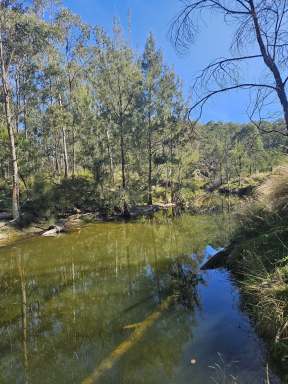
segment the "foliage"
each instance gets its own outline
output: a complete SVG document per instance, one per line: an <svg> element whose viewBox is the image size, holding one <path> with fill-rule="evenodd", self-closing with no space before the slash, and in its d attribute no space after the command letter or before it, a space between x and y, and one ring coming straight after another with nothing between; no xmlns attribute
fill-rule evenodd
<svg viewBox="0 0 288 384"><path fill-rule="evenodd" d="M35 179L31 193L33 200L27 200L23 205L23 212L27 214L31 214L35 217L49 217L58 215L62 215L68 212L73 213L73 210L78 209L93 211L101 206L99 194L97 190L97 186L93 179L81 176L69 179L62 179L60 183L52 183L44 179L39 177Z"/></svg>
<svg viewBox="0 0 288 384"><path fill-rule="evenodd" d="M20 186L20 205L27 216L28 210L46 215L53 211L64 214L75 206L77 199L70 199L68 186L84 188L78 197L82 209L117 208L122 210L122 204L166 203L170 202L186 206L197 206L202 189L233 193L256 187L261 175L267 174L282 161L286 150L286 136L273 132L286 130L282 121L261 123L267 135L255 125L212 122L197 125L194 132L185 118L187 110L183 95L181 82L173 70L166 65L163 56L152 34L148 36L143 53L139 55L129 46L119 23L115 19L112 37L108 35L101 28L87 25L76 15L55 3L53 7L44 1L34 2L25 8L19 0L5 6L5 21L2 26L2 32L7 68L8 95L15 142L16 161L12 160L11 143L3 98L0 110L0 172L2 209L9 207L10 192L16 181ZM14 177L13 165L17 162L19 182ZM87 179L81 179L81 175L88 175ZM61 187L56 195L56 185Z"/></svg>

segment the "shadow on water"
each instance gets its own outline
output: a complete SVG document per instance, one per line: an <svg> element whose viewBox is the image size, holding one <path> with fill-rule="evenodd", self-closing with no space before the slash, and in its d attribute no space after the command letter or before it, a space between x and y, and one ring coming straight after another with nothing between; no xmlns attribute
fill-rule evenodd
<svg viewBox="0 0 288 384"><path fill-rule="evenodd" d="M177 216L168 214L133 223L105 223L90 225L71 234L51 239L34 239L0 250L0 383L80 383L84 384L97 383L172 383L264 383L266 358L264 347L255 334L247 317L240 312L238 292L231 282L228 273L224 271L199 272L203 260L217 251L208 242L218 248L223 244L230 224L222 217L200 217L187 215ZM277 378L272 376L270 382L278 383Z"/></svg>

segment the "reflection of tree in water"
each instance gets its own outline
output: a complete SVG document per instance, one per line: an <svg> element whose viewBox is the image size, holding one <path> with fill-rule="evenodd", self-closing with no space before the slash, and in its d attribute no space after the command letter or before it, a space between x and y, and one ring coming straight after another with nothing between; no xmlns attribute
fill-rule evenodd
<svg viewBox="0 0 288 384"><path fill-rule="evenodd" d="M170 260L160 264L148 265L146 269L146 278L154 281L155 285L151 287L153 306L149 312L141 316L142 321L124 326L126 338L107 356L96 366L91 375L84 380L83 384L116 382L122 376L125 383L142 382L142 376L138 374L143 370L152 370L152 375L160 376L164 373L169 376L173 376L173 370L181 358L182 345L190 339L194 308L198 301L195 289L199 281L190 263L191 258L184 257L174 260ZM145 301L138 303L144 307ZM160 294L158 282L162 288ZM121 364L117 364L120 358L122 358ZM147 374L143 379L147 383ZM187 311L182 311L184 306ZM157 274L155 268L158 268Z"/></svg>
<svg viewBox="0 0 288 384"><path fill-rule="evenodd" d="M124 372L131 358L135 367L129 367L137 376L137 370L154 363L169 373L180 358L182 345L189 339L194 307L197 302L196 290L198 279L194 271L197 266L196 262L185 256L175 259L176 250L184 254L191 249L191 232L183 231L171 225L127 225L120 229L115 225L98 232L88 232L86 236L75 234L55 241L37 240L32 248L21 246L21 271L20 275L14 250L1 259L1 292L0 307L4 309L0 319L0 356L6 355L7 359L0 358L1 375L13 382L23 374L19 368L19 362L23 361L23 350L20 339L25 339L29 360L30 383L58 382L73 380L80 381L106 356L120 343L128 337L133 330L125 329L127 325L141 322L151 314L164 299L172 294L175 298L174 303L145 335L145 340L134 346L120 364ZM21 338L21 326L23 331L23 301L26 307L26 336ZM23 287L21 281L25 276L26 305L23 299ZM6 303L20 303L11 308ZM136 364L136 355L140 358Z"/></svg>
<svg viewBox="0 0 288 384"><path fill-rule="evenodd" d="M143 343L138 343L129 353L117 370L106 377L107 383L113 382L112 378L125 377L125 383L151 383L162 382L166 378L172 379L174 370L182 356L183 347L192 337L191 331L194 321L194 310L199 302L197 292L197 286L199 279L193 270L190 263L191 259L183 256L182 257L162 265L159 277L161 281L162 291L162 300L165 300L165 295L174 296L173 303L154 326L148 332ZM138 373L143 371L147 373L142 375Z"/></svg>
<svg viewBox="0 0 288 384"><path fill-rule="evenodd" d="M43 297L38 297L40 304L36 306L32 299L36 300L35 290L40 282L35 282L36 277L31 275L26 284L30 289L29 304L22 300L20 311L27 305L28 311L28 316L22 317L22 323L25 369L27 360L27 343L30 342L31 378L31 382L37 382L37 367L41 366L45 360L54 354L55 373L62 368L57 366L57 361L65 362L64 366L70 366L71 371L77 371L80 365L84 363L91 353L100 360L104 352L113 349L115 344L128 336L127 331L123 331L123 327L128 324L142 321L157 305L159 301L164 300L169 295L175 296L175 303L178 307L171 308L156 325L157 346L155 350L158 354L151 361L157 359L169 372L170 357L176 358L175 341L171 333L177 323L177 341L181 350L181 341L187 341L188 327L185 333L184 318L180 317L181 311L179 304L192 310L192 298L188 306L186 300L197 281L194 273L186 273L185 279L182 283L184 269L180 274L180 261L168 260L151 266L151 274L146 274L147 266L143 266L141 275L138 266L131 267L127 263L127 272L123 267L117 280L110 281L111 285L107 288L106 283L110 276L109 270L101 270L101 275L94 271L87 271L83 273L76 273L78 280L73 285L73 279L67 279L68 270L64 273L63 267L59 273L57 286L57 279L53 279L53 287L47 287L38 291ZM150 342L154 343L155 331L151 330L148 340L133 348L139 348L142 355L138 364L148 359L145 355ZM21 264L20 282L23 296L23 270L23 264ZM134 306L130 305L131 301L127 299L125 292L134 296ZM79 349L80 345L85 346L87 353L85 357ZM10 338L13 333L14 323L12 322L9 328ZM31 330L28 342L27 339L27 327ZM14 328L14 338L17 342L17 329ZM62 373L63 377L67 376L68 369ZM192 327L189 319L187 326ZM37 325L35 321L37 317L39 321ZM78 357L75 362L73 355ZM30 325L26 324L30 319Z"/></svg>
<svg viewBox="0 0 288 384"><path fill-rule="evenodd" d="M27 294L26 289L25 272L23 266L23 257L20 252L17 256L17 260L19 276L20 280L21 292L21 311L22 319L21 323L22 329L22 338L23 358L23 362L25 379L25 383L29 383L28 371L29 367L28 360L28 348L27 344L28 340L28 335L27 312Z"/></svg>
<svg viewBox="0 0 288 384"><path fill-rule="evenodd" d="M198 284L202 282L202 278L192 268L190 260L185 260L182 256L181 261L179 257L171 264L170 269L171 280L171 284L173 288L174 294L178 302L188 309L194 309L195 305L199 306L200 305L197 288Z"/></svg>

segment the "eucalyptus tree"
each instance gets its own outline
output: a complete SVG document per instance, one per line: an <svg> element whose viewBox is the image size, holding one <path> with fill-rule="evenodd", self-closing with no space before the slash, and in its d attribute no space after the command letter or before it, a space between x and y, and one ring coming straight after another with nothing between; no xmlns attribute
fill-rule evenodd
<svg viewBox="0 0 288 384"><path fill-rule="evenodd" d="M158 131L158 141L162 150L162 154L158 155L158 163L166 168L166 195L168 190L168 185L170 188L171 202L173 198L175 190L175 178L173 173L179 162L179 160L176 155L176 149L178 145L181 146L181 142L186 140L189 136L184 135L184 125L182 124L186 109L182 93L182 85L179 79L173 70L165 67L163 73L160 83L159 96L158 110L160 122L160 127Z"/></svg>
<svg viewBox="0 0 288 384"><path fill-rule="evenodd" d="M17 84L13 81L17 76L14 75L19 72L19 68L25 60L32 59L44 50L48 43L50 33L49 26L44 22L36 17L34 13L24 8L22 2L16 1L6 1L0 3L0 56L2 100L10 147L10 157L12 165L12 209L13 217L16 221L20 216L19 201L19 176L18 163L15 134L16 136L15 110L16 110L14 101L17 94Z"/></svg>
<svg viewBox="0 0 288 384"><path fill-rule="evenodd" d="M91 80L94 84L97 92L98 105L102 113L110 116L117 129L115 133L119 141L122 185L122 189L125 196L127 189L127 176L126 172L127 162L126 163L129 139L133 133L132 118L138 106L142 80L140 68L135 59L132 51L119 36L112 41L98 32L97 45L95 49L95 58L92 63ZM124 196L124 213L128 214L127 202Z"/></svg>
<svg viewBox="0 0 288 384"><path fill-rule="evenodd" d="M162 55L160 51L156 49L155 41L151 32L146 42L141 64L143 75L143 118L147 133L148 167L148 204L152 205L152 179L153 157L153 139L154 133L159 125L159 107L160 87L163 74L163 64Z"/></svg>
<svg viewBox="0 0 288 384"><path fill-rule="evenodd" d="M288 101L287 92L288 72L287 68L288 54L287 32L288 22L288 0L260 0L185 0L183 8L172 26L173 41L180 47L186 47L193 41L199 29L199 20L203 20L210 12L222 15L225 23L229 24L230 28L234 27L234 32L231 36L231 57L220 58L208 64L196 79L194 85L194 90L198 96L191 108L191 111L200 108L200 116L204 106L210 98L218 94L238 89L251 90L257 91L254 98L255 103L250 113L251 121L255 120L255 114L259 114L257 120L261 119L261 109L273 102L276 96L281 106L286 126L286 135L288 135ZM259 81L259 70L252 73L246 69L254 65L258 65L265 70Z"/></svg>
<svg viewBox="0 0 288 384"><path fill-rule="evenodd" d="M76 143L76 132L75 99L77 92L77 87L81 86L84 76L84 72L88 61L87 54L87 48L89 44L90 32L90 27L82 21L80 17L73 14L69 9L62 8L55 18L55 24L59 30L60 34L59 45L58 49L60 53L60 62L61 73L59 73L59 81L62 81L63 85L62 96L59 92L59 97L60 103L65 113L71 114L71 122L70 131L72 138L72 174L75 175L76 159L75 147ZM62 128L64 163L64 172L66 178L69 172L69 162L66 127L63 123Z"/></svg>

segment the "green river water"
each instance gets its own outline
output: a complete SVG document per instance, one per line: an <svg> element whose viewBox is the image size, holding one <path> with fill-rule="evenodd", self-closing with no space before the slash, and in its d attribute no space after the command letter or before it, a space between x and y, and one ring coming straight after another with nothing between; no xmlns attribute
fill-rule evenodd
<svg viewBox="0 0 288 384"><path fill-rule="evenodd" d="M65 235L54 238L34 238L0 249L0 383L58 384L66 383L88 384L97 383L150 384L265 383L267 359L264 344L257 336L246 314L240 311L238 290L232 282L228 272L219 270L201 273L199 269L204 260L224 244L229 230L229 221L219 216L194 216L185 215L173 218L161 214L151 219L125 223L115 222L92 224ZM270 383L280 383L276 376L270 373Z"/></svg>

